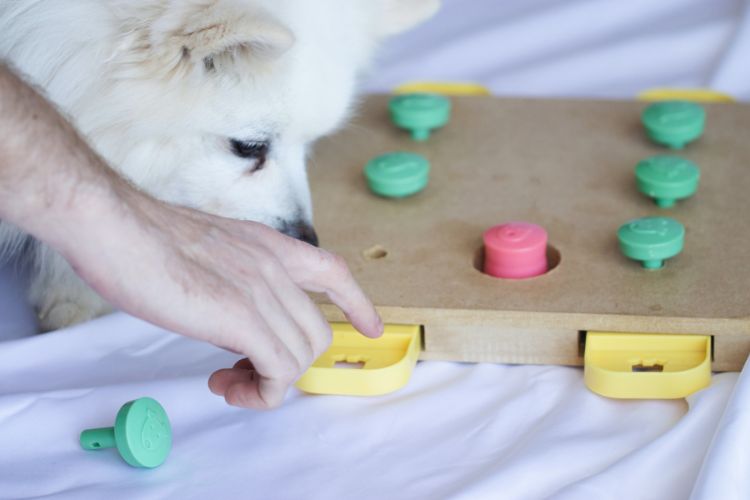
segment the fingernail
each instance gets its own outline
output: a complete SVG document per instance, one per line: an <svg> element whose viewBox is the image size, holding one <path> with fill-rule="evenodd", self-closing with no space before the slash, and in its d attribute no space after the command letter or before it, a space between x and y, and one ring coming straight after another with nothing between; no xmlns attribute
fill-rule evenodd
<svg viewBox="0 0 750 500"><path fill-rule="evenodd" d="M378 313L377 318L377 331L378 335L382 335L384 332L384 324L382 319L380 315Z"/></svg>
<svg viewBox="0 0 750 500"><path fill-rule="evenodd" d="M214 389L212 382L213 377L213 373L209 378L207 382L208 387L211 393L212 393L216 395L221 395L218 391Z"/></svg>

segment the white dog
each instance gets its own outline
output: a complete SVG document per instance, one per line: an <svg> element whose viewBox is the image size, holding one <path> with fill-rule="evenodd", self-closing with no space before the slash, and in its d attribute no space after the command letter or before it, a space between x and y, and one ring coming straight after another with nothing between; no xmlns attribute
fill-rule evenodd
<svg viewBox="0 0 750 500"><path fill-rule="evenodd" d="M0 4L0 55L40 89L68 116L98 153L115 169L151 195L166 201L233 218L259 221L316 245L317 239L311 223L311 203L306 177L305 154L312 141L341 125L351 106L358 77L381 39L410 27L437 11L439 0L3 0ZM45 331L77 323L109 311L110 307L81 281L58 254L7 224L0 223L0 241L7 254L25 248L36 263L29 294Z"/></svg>

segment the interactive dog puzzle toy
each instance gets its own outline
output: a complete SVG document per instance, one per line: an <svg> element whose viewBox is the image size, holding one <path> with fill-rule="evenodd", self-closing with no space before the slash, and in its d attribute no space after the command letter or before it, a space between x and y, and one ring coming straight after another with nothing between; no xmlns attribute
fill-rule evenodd
<svg viewBox="0 0 750 500"><path fill-rule="evenodd" d="M430 165L427 159L417 154L405 152L394 152L377 156L368 162L364 171L369 186L373 193L384 197L401 198L415 194L424 189L428 182Z"/></svg>
<svg viewBox="0 0 750 500"><path fill-rule="evenodd" d="M663 206L690 194L698 180L696 169L678 160L653 159L661 148L632 134L665 103L645 113L643 102L513 99L476 96L451 96L451 123L440 132L440 140L412 144L413 149L431 160L430 188L400 203L389 203L366 192L360 167L384 152L404 149L406 138L396 133L385 110L393 96L369 96L353 124L316 147L314 163L326 166L309 171L318 232L329 250L343 256L388 325L411 325L419 334L420 360L587 365L586 381L594 391L616 397L683 397L708 383L711 371L740 370L750 353L750 305L748 301L750 230L747 159L750 155L750 105L705 103L711 121L700 141L690 147L689 161L704 168L700 176L701 203L683 203L674 209L676 219L644 218L659 210L645 203L638 189ZM704 111L688 103L665 106L676 113L655 121L654 136L675 145L686 143L702 129ZM534 279L494 279L486 274L508 277L514 244L534 256L520 276ZM542 227L518 232L481 234L499 220L530 220ZM342 312L324 296L316 299L330 322L346 321ZM336 370L335 377L374 379L382 371ZM343 348L335 359L363 361L368 354L359 347ZM634 183L634 162L647 158L639 169ZM670 259L662 271L646 272L640 267L657 268ZM315 368L328 368L329 356ZM548 243L542 226L555 238ZM383 258L370 258L373 247ZM622 255L641 261L637 266Z"/></svg>
<svg viewBox="0 0 750 500"><path fill-rule="evenodd" d="M665 208L674 206L676 201L690 197L697 191L700 175L700 170L694 163L686 159L676 156L661 155L650 157L638 163L635 170L637 185L640 192L654 199L658 206Z"/></svg>
<svg viewBox="0 0 750 500"><path fill-rule="evenodd" d="M115 447L123 459L130 465L134 467L152 468L157 467L165 461L170 451L172 443L172 434L169 419L164 409L155 399L144 397L127 403L122 406L117 415L114 427L100 428L84 430L80 436L80 445L87 450L97 450Z"/></svg>
<svg viewBox="0 0 750 500"><path fill-rule="evenodd" d="M451 103L448 98L437 94L425 93L412 93L393 97L390 101L389 108L393 122L399 127L410 131L413 139L417 141L424 141L428 139L432 130L442 127L447 124L450 118Z"/></svg>
<svg viewBox="0 0 750 500"><path fill-rule="evenodd" d="M698 138L703 133L705 122L705 111L700 105L686 101L664 101L649 105L642 113L642 122L649 137L655 142L675 149L679 149Z"/></svg>
<svg viewBox="0 0 750 500"><path fill-rule="evenodd" d="M647 217L627 222L618 229L618 236L621 249L624 255L632 259L640 261L645 269L658 269L663 267L664 260L671 258L679 254L683 250L685 229L678 221L665 217Z"/></svg>
<svg viewBox="0 0 750 500"><path fill-rule="evenodd" d="M546 231L538 225L522 222L511 222L490 228L483 235L485 253L484 272L492 276L500 278L523 279L538 276L547 272L548 267L546 253L548 236Z"/></svg>

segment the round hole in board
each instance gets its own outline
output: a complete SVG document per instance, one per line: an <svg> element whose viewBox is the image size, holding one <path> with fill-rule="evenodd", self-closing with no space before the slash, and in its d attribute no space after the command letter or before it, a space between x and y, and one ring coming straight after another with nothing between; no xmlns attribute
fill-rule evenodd
<svg viewBox="0 0 750 500"><path fill-rule="evenodd" d="M506 279L509 281L524 281L530 279L539 278L544 276L556 268L561 263L561 255L558 249L551 245L547 245L546 250L547 265L548 267L547 272L541 275L522 279ZM489 275L484 272L485 249L483 244L474 252L473 267L479 272L494 279L504 279Z"/></svg>
<svg viewBox="0 0 750 500"><path fill-rule="evenodd" d="M381 259L387 257L388 252L383 246L379 245L375 245L364 250L363 250L362 254L366 259L373 260Z"/></svg>

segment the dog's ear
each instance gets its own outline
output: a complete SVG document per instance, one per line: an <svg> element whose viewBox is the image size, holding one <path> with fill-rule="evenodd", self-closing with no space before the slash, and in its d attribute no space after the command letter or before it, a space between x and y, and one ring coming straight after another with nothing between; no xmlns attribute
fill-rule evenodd
<svg viewBox="0 0 750 500"><path fill-rule="evenodd" d="M287 51L295 42L292 32L266 11L258 9L250 9L235 2L198 0L163 3L157 7L136 9L134 5L142 2L125 2L123 9L119 13L123 22L123 41L129 55L129 62L141 62L152 68L158 66L160 72L168 75L179 69L202 68L209 71L223 70L241 61L275 58Z"/></svg>
<svg viewBox="0 0 750 500"><path fill-rule="evenodd" d="M384 36L388 36L396 34L409 29L432 16L440 9L441 0L380 0L382 4L382 16L381 16L379 33Z"/></svg>
<svg viewBox="0 0 750 500"><path fill-rule="evenodd" d="M243 57L258 57L273 58L287 51L294 43L294 37L290 30L268 14L261 11L237 13L238 15L229 17L227 11L220 11L212 16L210 10L191 18L181 29L171 34L171 45L178 45L182 57L188 59L195 64L201 64L207 69L214 69Z"/></svg>

